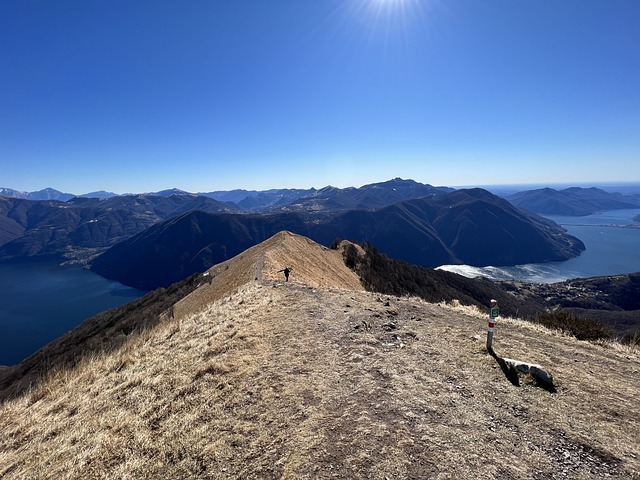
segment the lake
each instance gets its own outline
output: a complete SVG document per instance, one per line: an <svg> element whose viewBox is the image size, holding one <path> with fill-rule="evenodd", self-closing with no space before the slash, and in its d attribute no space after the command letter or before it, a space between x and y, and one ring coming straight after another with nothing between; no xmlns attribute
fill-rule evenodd
<svg viewBox="0 0 640 480"><path fill-rule="evenodd" d="M568 233L582 240L587 249L579 256L562 262L553 262L538 264L527 264L510 267L474 267L466 265L445 265L438 268L470 277L482 276L495 280L518 280L537 283L552 283L574 278L598 276L640 272L640 225L631 219L640 213L640 209L608 211L583 217L567 216L545 216L566 228Z"/></svg>
<svg viewBox="0 0 640 480"><path fill-rule="evenodd" d="M22 263L0 264L0 365L11 365L19 362L49 342L74 328L88 318L100 312L126 303L147 293L133 289L114 281L108 280L90 271L77 266L59 266L53 263L39 262L20 262Z"/></svg>

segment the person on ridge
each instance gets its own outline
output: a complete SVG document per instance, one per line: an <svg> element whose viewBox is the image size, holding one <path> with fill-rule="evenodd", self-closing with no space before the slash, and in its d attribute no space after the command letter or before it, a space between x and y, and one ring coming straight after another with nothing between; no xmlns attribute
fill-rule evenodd
<svg viewBox="0 0 640 480"><path fill-rule="evenodd" d="M292 269L288 267L286 267L282 270L279 270L278 273L283 272L285 276L285 281L288 282L290 271L291 273Z"/></svg>

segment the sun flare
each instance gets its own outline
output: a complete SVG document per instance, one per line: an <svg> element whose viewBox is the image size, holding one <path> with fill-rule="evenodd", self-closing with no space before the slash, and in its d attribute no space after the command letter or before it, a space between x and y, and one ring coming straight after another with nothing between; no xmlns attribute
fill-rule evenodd
<svg viewBox="0 0 640 480"><path fill-rule="evenodd" d="M421 13L422 7L420 0L365 0L365 5L376 22L380 22L388 26L393 24L401 28L407 25L413 17L414 19Z"/></svg>

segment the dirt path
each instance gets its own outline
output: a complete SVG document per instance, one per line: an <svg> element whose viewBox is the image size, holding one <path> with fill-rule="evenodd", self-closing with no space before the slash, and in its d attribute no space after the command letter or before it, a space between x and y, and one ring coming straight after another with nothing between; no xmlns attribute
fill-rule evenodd
<svg viewBox="0 0 640 480"><path fill-rule="evenodd" d="M639 418L632 402L639 385L633 381L626 392L619 392L620 412L614 405L594 423L590 415L610 399L582 400L576 392L590 382L590 373L575 373L564 364L574 362L573 358L550 358L549 368L558 378L559 393L554 395L524 380L520 389L510 384L490 356L484 353L484 342L476 337L484 333L484 320L413 300L389 298L366 293L318 289L302 285L266 282L255 286L255 300L247 293L242 297L248 309L259 298L269 306L263 311L268 320L257 326L261 341L254 351L260 370L252 374L262 395L261 399L281 414L268 422L268 438L279 438L279 446L254 444L249 450L273 452L262 457L263 468L255 478L469 478L482 471L487 478L598 478L605 474L620 478L633 478L623 465L629 462L637 470L638 441L633 432ZM507 323L502 327L500 345L513 351L526 344L529 332L519 332ZM524 356L544 357L546 345L529 345L522 351ZM250 476L249 470L239 470L229 475ZM557 355L570 355L568 347Z"/></svg>

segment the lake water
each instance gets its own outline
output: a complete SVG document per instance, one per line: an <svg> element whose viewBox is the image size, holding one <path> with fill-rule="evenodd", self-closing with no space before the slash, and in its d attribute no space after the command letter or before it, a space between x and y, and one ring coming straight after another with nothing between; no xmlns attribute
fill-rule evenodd
<svg viewBox="0 0 640 480"><path fill-rule="evenodd" d="M0 264L0 365L11 365L19 362L52 340L71 330L88 318L102 311L121 305L141 296L145 293L125 286L117 282L111 281L78 266L67 266L61 267L55 264L39 262L25 262L14 264Z"/></svg>
<svg viewBox="0 0 640 480"><path fill-rule="evenodd" d="M495 280L519 280L537 283L552 283L575 278L640 272L640 224L633 221L633 217L640 214L640 209L609 211L582 217L568 216L545 216L566 228L568 233L582 240L587 249L579 256L563 262L554 262L539 264L527 264L510 267L475 267L464 265L447 265L438 268L470 277L482 276Z"/></svg>

